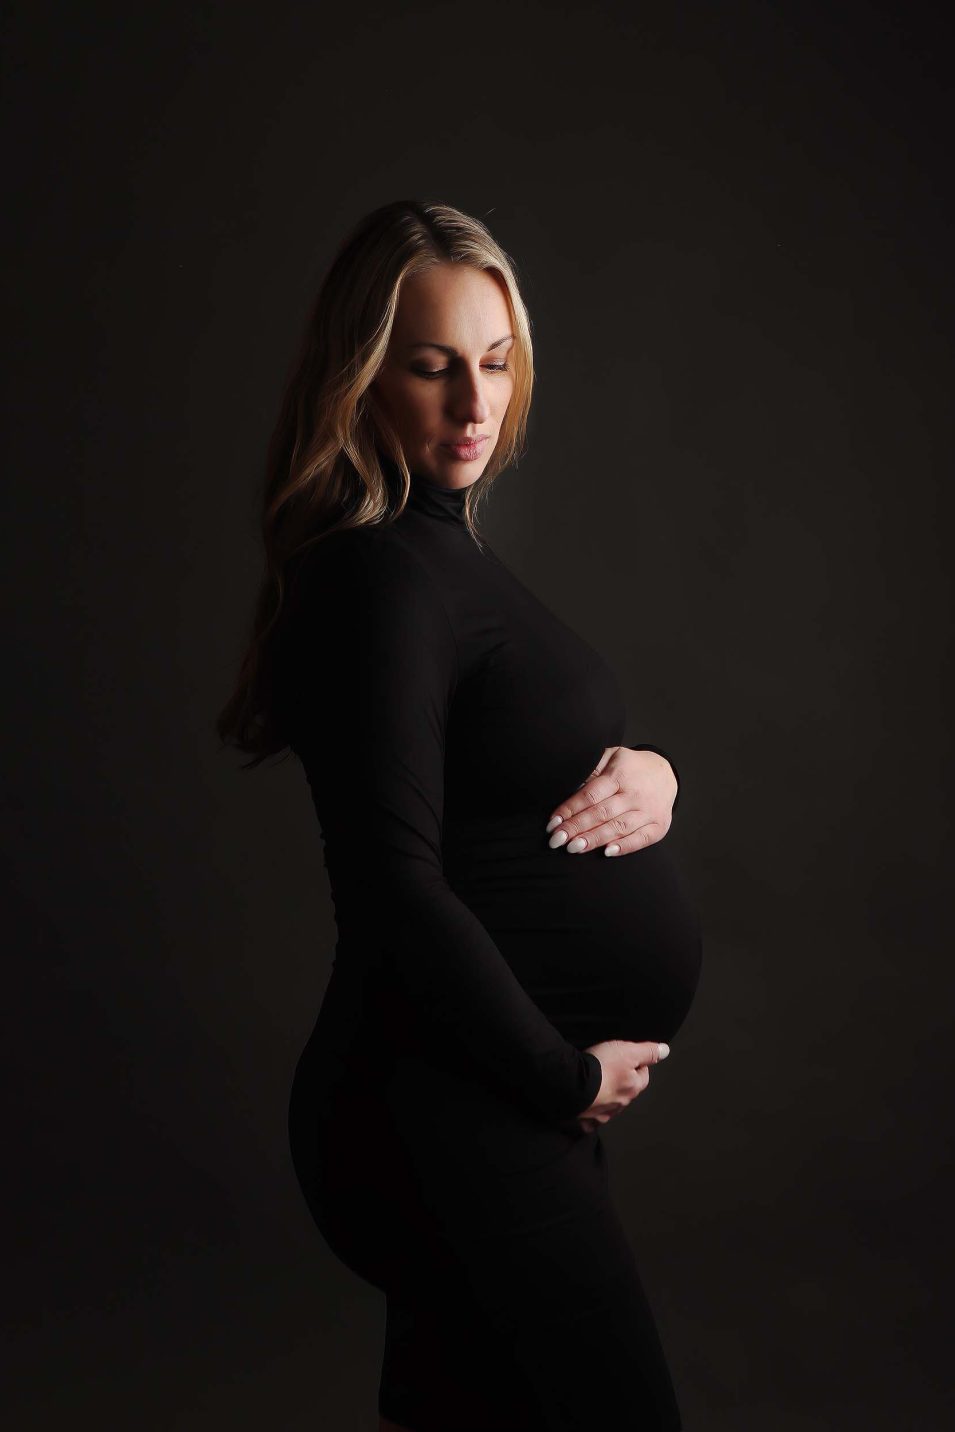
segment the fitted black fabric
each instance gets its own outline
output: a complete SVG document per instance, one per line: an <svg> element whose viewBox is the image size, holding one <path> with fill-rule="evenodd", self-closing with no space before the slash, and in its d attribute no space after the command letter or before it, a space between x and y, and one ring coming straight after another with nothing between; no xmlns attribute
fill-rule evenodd
<svg viewBox="0 0 955 1432"><path fill-rule="evenodd" d="M292 1157L310 1209L335 1255L387 1295L386 1341L379 1393L380 1412L416 1432L573 1432L591 1428L676 1429L681 1425L669 1373L628 1239L611 1200L604 1144L577 1121L600 1090L601 1064L584 1047L609 1038L670 1040L686 1016L698 982L703 951L695 905L664 841L624 856L550 849L544 827L552 809L591 773L606 746L624 744L625 710L619 682L603 657L543 604L464 524L464 494L414 473L408 503L396 520L333 534L314 545L294 575L274 669L276 697L290 743L305 768L321 828L338 932L333 969L315 1027L297 1066L289 1110ZM639 1138L638 1102L626 1114Z"/></svg>

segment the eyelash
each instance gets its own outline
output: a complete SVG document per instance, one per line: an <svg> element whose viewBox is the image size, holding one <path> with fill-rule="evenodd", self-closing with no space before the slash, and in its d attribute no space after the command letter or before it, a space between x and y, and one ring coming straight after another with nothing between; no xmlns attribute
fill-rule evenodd
<svg viewBox="0 0 955 1432"><path fill-rule="evenodd" d="M447 368L439 370L429 370L411 369L413 373L424 378L433 379L441 376L451 370ZM484 371L499 372L504 372L508 371L509 365L505 363L494 365L488 365Z"/></svg>

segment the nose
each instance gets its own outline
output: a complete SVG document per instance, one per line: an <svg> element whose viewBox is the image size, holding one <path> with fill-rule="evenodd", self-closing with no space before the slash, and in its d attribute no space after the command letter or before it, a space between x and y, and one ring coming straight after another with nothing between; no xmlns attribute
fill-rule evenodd
<svg viewBox="0 0 955 1432"><path fill-rule="evenodd" d="M469 368L463 367L456 381L450 387L449 396L451 414L457 422L481 423L486 421L491 411L485 390L486 379Z"/></svg>

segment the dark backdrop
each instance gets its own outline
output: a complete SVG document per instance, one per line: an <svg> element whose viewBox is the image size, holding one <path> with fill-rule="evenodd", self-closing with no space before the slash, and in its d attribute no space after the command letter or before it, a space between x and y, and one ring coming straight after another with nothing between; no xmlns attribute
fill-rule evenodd
<svg viewBox="0 0 955 1432"><path fill-rule="evenodd" d="M942 868L951 853L949 734L943 723L953 310L946 124L952 53L939 26L911 5L446 5L205 4L14 6L6 22L8 379L6 561L13 638L6 662L10 1096L4 1114L14 1375L7 1383L9 1427L371 1429L384 1303L334 1260L310 1222L286 1152L286 1092L328 975L334 933L317 828L297 765L243 775L216 747L211 722L230 689L259 573L253 503L285 370L330 253L359 214L399 195L439 198L481 216L517 260L535 326L539 380L527 458L501 481L487 518L490 539L536 591L619 665L641 737L672 749L685 784L671 834L697 890L707 938L699 1000L647 1096L607 1130L616 1187L672 1364L689 1432L942 1429L953 1415L946 1237L952 1203L952 927Z"/></svg>

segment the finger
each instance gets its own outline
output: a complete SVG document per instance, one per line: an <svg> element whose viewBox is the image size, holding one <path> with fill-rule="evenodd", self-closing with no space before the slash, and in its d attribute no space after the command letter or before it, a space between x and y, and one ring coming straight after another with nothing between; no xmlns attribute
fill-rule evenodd
<svg viewBox="0 0 955 1432"><path fill-rule="evenodd" d="M598 774L593 774L568 798L552 809L545 828L551 833L566 822L583 812L590 812L597 806L620 792L619 780L612 773L602 772Z"/></svg>
<svg viewBox="0 0 955 1432"><path fill-rule="evenodd" d="M612 858L645 849L661 840L666 834L669 828L669 823L651 819L645 822L628 834L619 839L614 838L605 845L604 852L606 857Z"/></svg>
<svg viewBox="0 0 955 1432"><path fill-rule="evenodd" d="M551 848L568 846L575 840L587 843L582 848L594 849L610 840L621 841L655 818L647 809L634 805L632 795L625 792L613 794L586 808L564 818L553 816L545 828Z"/></svg>
<svg viewBox="0 0 955 1432"><path fill-rule="evenodd" d="M614 754L617 748L613 747L605 747L603 752L595 767L588 778L589 779L600 774L604 769L608 762Z"/></svg>
<svg viewBox="0 0 955 1432"><path fill-rule="evenodd" d="M652 1041L642 1041L638 1042L631 1042L631 1057L635 1068L657 1063L666 1058L670 1052L670 1046L664 1042Z"/></svg>
<svg viewBox="0 0 955 1432"><path fill-rule="evenodd" d="M654 842L653 836L658 827L645 811L633 808L611 814L609 818L601 822L599 818L608 809L612 811L614 802L608 800L594 809L594 826L586 828L587 815L582 814L561 825L551 837L551 845L564 831L568 835L561 843L570 855L613 845L617 854L626 841L634 839L637 843L633 848L645 848ZM640 839L641 830L649 832L645 840ZM622 796L618 798L621 807L627 798Z"/></svg>

